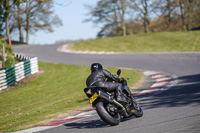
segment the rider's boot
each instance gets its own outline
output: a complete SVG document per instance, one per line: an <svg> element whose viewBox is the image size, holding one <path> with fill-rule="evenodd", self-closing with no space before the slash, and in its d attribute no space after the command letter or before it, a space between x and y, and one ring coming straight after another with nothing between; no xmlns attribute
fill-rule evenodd
<svg viewBox="0 0 200 133"><path fill-rule="evenodd" d="M126 101L125 97L123 97L121 90L122 89L116 89L116 97L118 102L123 103L127 103L127 99Z"/></svg>

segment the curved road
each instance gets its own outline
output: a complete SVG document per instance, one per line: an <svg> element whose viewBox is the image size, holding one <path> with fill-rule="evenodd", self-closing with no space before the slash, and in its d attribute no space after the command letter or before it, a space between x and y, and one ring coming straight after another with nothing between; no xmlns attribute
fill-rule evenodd
<svg viewBox="0 0 200 133"><path fill-rule="evenodd" d="M168 90L162 93L145 98L139 101L144 111L144 116L141 118L133 118L128 120L124 120L117 126L111 127L102 122L97 115L93 116L71 123L67 124L54 128L47 130L41 132L46 133L64 133L78 132L85 133L98 133L102 132L109 133L113 132L118 133L200 133L200 64L200 53L176 53L154 54L129 54L107 55L89 55L77 54L61 53L57 52L57 48L62 45L48 45L46 46L24 46L14 47L15 53L19 53L30 56L37 56L40 61L46 62L83 65L89 65L94 62L101 62L105 66L110 66L131 68L143 70L149 70L160 71L172 74L178 76L178 80L179 82Z"/></svg>

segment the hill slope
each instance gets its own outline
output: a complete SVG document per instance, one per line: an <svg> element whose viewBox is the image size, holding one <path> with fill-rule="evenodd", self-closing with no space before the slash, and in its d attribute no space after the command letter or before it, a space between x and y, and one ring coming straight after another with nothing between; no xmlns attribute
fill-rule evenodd
<svg viewBox="0 0 200 133"><path fill-rule="evenodd" d="M71 44L67 47L74 50L93 51L104 51L109 52L107 51L122 52L128 53L137 52L183 52L200 51L200 31L190 31L186 32L164 32L158 33L138 34L131 35L124 37L112 37L100 39L84 41L82 42Z"/></svg>

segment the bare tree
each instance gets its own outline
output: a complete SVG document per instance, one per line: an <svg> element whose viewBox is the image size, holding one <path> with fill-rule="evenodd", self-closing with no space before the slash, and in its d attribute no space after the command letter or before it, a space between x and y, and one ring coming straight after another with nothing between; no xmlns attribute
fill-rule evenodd
<svg viewBox="0 0 200 133"><path fill-rule="evenodd" d="M17 2L18 6L20 3L26 1L24 0L5 0L0 2L1 9L0 13L1 17L1 19L0 19L2 23L5 23L6 30L6 34L7 40L8 40L10 45L11 45L10 28L10 19L12 16L12 8ZM2 26L4 24L2 24L0 28L2 28ZM20 18L20 13L19 16ZM2 29L0 30L3 31Z"/></svg>
<svg viewBox="0 0 200 133"><path fill-rule="evenodd" d="M193 26L196 27L194 26L200 26L199 20L200 16L200 1L198 0L185 0L181 2L183 3L182 4L184 8L183 11L184 9L183 17L184 15L184 26L186 30L190 30ZM197 22L197 25L196 24Z"/></svg>
<svg viewBox="0 0 200 133"><path fill-rule="evenodd" d="M28 43L29 39L29 34L35 32L39 30L44 30L49 32L53 32L53 26L58 26L62 25L62 21L55 15L52 9L53 5L53 0L4 0L6 1L0 3L2 8L2 4L3 6L3 13L1 10L0 13L4 15L7 36L8 40L12 40L10 38L10 34L17 30L19 31L19 41L22 42L24 41L23 30L26 30L26 43ZM1 29L2 25L1 25L0 26Z"/></svg>
<svg viewBox="0 0 200 133"><path fill-rule="evenodd" d="M185 6L182 0L179 0L178 3L178 4L180 8L180 12L182 23L184 29L186 29L186 28L185 25L186 27L185 22L185 16L184 9L185 7L183 6Z"/></svg>
<svg viewBox="0 0 200 133"><path fill-rule="evenodd" d="M28 45L29 39L30 25L29 23L30 19L30 0L27 0L26 5L26 42Z"/></svg>
<svg viewBox="0 0 200 133"><path fill-rule="evenodd" d="M6 32L7 40L9 41L9 45L11 45L11 40L10 33L9 24L9 20L10 6L10 1L9 0L5 0L4 2L5 16L4 14L6 25Z"/></svg>
<svg viewBox="0 0 200 133"><path fill-rule="evenodd" d="M144 32L147 33L148 31L148 27L150 23L149 15L152 11L151 5L152 1L148 0L130 0L133 4L130 5L131 9L132 7L137 13L138 11L139 16L142 18L143 22Z"/></svg>
<svg viewBox="0 0 200 133"><path fill-rule="evenodd" d="M125 0L119 0L121 1L116 1L116 2L118 9L118 14L120 18L122 33L123 31L123 36L126 36L126 31L125 16L125 9L127 6L127 4Z"/></svg>
<svg viewBox="0 0 200 133"><path fill-rule="evenodd" d="M100 37L112 36L116 36L121 35L126 36L126 32L125 15L125 11L127 6L126 1L126 0L102 0L98 1L95 7L93 7L86 5L86 6L88 9L91 16L91 17L86 19L85 21L91 21L95 23L95 24L99 24L103 25L97 36Z"/></svg>
<svg viewBox="0 0 200 133"><path fill-rule="evenodd" d="M30 32L33 33L39 30L44 30L49 32L53 32L53 26L58 26L62 25L62 21L56 16L52 10L53 5L52 0L27 0L26 5L26 10L25 8L26 14L26 42L28 45L29 37Z"/></svg>
<svg viewBox="0 0 200 133"><path fill-rule="evenodd" d="M17 16L18 24L19 36L19 40L20 42L24 42L23 32L22 28L22 24L21 11L20 2L18 2L16 3L17 7Z"/></svg>
<svg viewBox="0 0 200 133"><path fill-rule="evenodd" d="M3 36L3 30L4 32L3 28L4 16L3 18L4 14L4 4L3 6L4 2L2 1L0 1L0 37Z"/></svg>

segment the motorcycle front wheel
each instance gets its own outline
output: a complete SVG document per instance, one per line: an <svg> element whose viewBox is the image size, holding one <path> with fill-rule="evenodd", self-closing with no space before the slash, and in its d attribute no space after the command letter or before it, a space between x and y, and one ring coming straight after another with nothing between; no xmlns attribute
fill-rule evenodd
<svg viewBox="0 0 200 133"><path fill-rule="evenodd" d="M133 106L135 111L134 114L136 117L142 117L143 115L143 111L139 104L134 100L133 101L134 106L133 104Z"/></svg>
<svg viewBox="0 0 200 133"><path fill-rule="evenodd" d="M96 110L101 119L108 124L112 126L118 125L120 122L120 114L118 113L109 112L109 110L107 109L110 103L109 103L106 101L101 99L97 101L95 105L96 106Z"/></svg>

